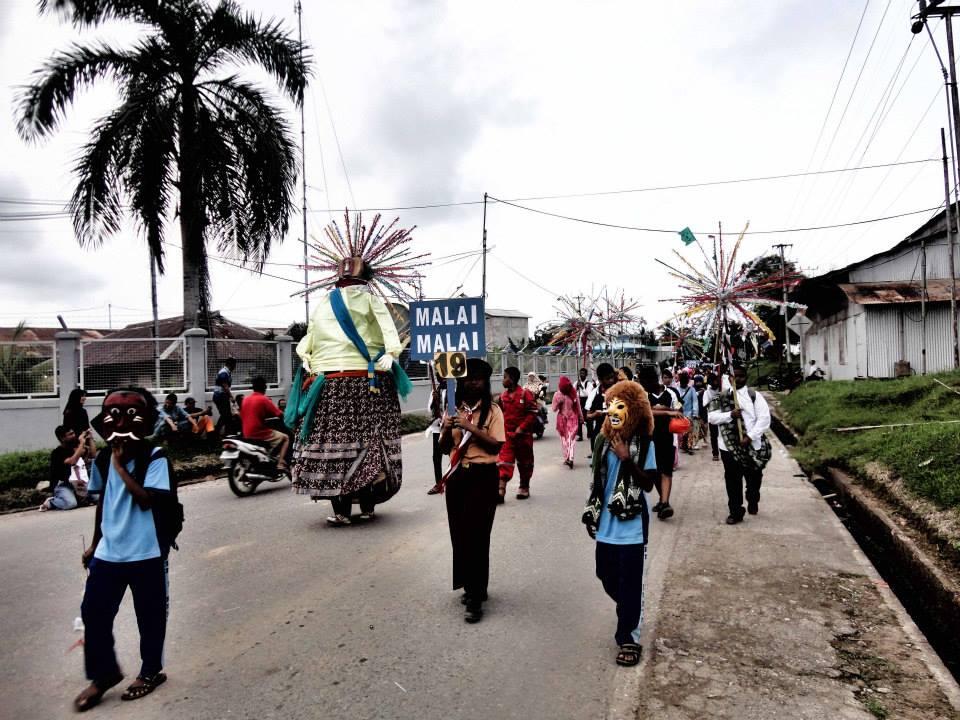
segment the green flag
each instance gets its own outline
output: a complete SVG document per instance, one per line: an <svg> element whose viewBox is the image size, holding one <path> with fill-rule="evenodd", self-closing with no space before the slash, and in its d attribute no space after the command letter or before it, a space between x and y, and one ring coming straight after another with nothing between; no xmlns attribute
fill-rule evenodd
<svg viewBox="0 0 960 720"><path fill-rule="evenodd" d="M688 226L678 233L686 246L696 242L696 238Z"/></svg>

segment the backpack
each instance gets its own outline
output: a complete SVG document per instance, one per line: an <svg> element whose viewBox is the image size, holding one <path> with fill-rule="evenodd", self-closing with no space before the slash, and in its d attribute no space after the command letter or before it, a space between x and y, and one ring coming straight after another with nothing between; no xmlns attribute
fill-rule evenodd
<svg viewBox="0 0 960 720"><path fill-rule="evenodd" d="M185 516L183 506L178 499L176 475L172 463L164 450L147 445L145 449L135 460L133 477L140 485L144 484L149 465L155 460L162 459L167 462L170 487L169 492L146 488L151 497L151 509L162 557L166 557L171 547L179 551L176 540L183 528ZM111 459L111 450L109 446L97 453L95 464L104 482L105 490Z"/></svg>

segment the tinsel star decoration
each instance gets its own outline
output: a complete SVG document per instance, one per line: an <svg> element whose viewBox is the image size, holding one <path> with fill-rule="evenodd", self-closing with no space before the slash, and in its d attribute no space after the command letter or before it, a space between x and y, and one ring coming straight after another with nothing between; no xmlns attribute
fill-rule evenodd
<svg viewBox="0 0 960 720"><path fill-rule="evenodd" d="M410 246L415 226L408 229L397 227L399 217L386 225L381 224L381 214L376 214L369 226L364 224L361 213L357 212L353 217L345 209L343 230L336 221L331 221L324 229L324 240L311 242L313 263L305 266L308 271L323 273L321 279L311 283L296 295L333 288L339 277L338 272L341 261L350 258L362 258L369 276L368 283L372 291L386 300L391 297L409 302L417 299L421 293L422 268L429 265L429 253L415 255Z"/></svg>
<svg viewBox="0 0 960 720"><path fill-rule="evenodd" d="M703 256L704 268L700 270L675 250L683 270L657 259L679 282L679 288L686 291L682 296L662 299L662 302L676 302L684 306L684 310L671 320L689 321L690 332L695 336L725 338L730 322L740 323L744 328L755 328L772 340L774 334L753 309L759 306L801 309L807 307L801 304L779 300L773 294L781 291L784 283L789 287L796 284L801 278L795 273L777 272L759 279L751 278L750 273L761 257L743 265L738 265L738 253L749 225L749 221L730 251L724 246L722 238L715 242L713 256L709 257L698 239L695 243Z"/></svg>
<svg viewBox="0 0 960 720"><path fill-rule="evenodd" d="M594 296L563 296L558 299L557 313L559 319L550 323L552 333L548 345L567 349L585 357L591 354L597 344L612 345L618 337L634 332L644 321L638 314L640 304L621 293L619 298L604 294Z"/></svg>

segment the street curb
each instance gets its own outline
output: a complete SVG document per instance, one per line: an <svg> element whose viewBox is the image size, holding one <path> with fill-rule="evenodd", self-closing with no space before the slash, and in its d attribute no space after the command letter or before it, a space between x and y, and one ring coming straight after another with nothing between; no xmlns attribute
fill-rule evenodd
<svg viewBox="0 0 960 720"><path fill-rule="evenodd" d="M830 479L848 507L856 511L861 519L867 519L881 533L900 558L932 588L933 603L937 605L948 603L954 610L955 620L952 627L960 626L960 592L952 582L898 526L882 506L854 485L852 478L840 470L828 468ZM865 569L886 603L893 611L907 635L920 652L924 663L955 710L960 713L960 686L912 619L907 611L839 519L835 513L830 512L831 521L841 526L845 543L853 548L857 560ZM951 625L943 629L951 632Z"/></svg>

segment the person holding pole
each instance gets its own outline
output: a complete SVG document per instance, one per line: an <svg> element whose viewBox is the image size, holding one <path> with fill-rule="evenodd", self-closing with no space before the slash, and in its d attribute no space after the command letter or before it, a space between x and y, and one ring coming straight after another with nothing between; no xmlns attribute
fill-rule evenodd
<svg viewBox="0 0 960 720"><path fill-rule="evenodd" d="M768 405L763 395L748 387L746 369L740 365L734 367L733 379L736 390L720 392L711 402L708 420L710 424L719 428L718 444L723 465L729 512L726 522L730 526L740 523L744 517L744 481L746 485L747 512L752 515L758 514L763 469L771 457L771 446L764 433L770 428L770 414Z"/></svg>

